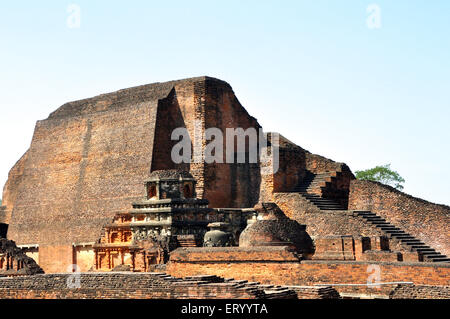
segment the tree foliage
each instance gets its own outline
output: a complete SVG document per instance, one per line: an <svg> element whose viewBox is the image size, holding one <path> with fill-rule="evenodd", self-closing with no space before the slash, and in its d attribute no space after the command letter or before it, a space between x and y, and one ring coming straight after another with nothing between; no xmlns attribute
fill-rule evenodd
<svg viewBox="0 0 450 319"><path fill-rule="evenodd" d="M388 165L377 166L373 168L361 171L356 171L355 174L356 178L362 180L376 181L384 184L389 185L399 190L404 189L402 184L406 180L397 172L390 169L390 164L386 164Z"/></svg>

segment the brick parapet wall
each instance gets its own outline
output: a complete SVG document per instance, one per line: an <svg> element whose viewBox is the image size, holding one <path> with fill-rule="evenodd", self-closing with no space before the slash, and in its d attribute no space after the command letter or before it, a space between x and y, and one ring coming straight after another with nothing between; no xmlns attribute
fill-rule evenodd
<svg viewBox="0 0 450 319"><path fill-rule="evenodd" d="M450 299L450 286L439 286L417 285L399 285L390 293L389 298L392 299Z"/></svg>
<svg viewBox="0 0 450 319"><path fill-rule="evenodd" d="M198 260L190 262L179 262L172 259L167 266L166 271L173 276L184 276L205 274L259 282L266 284L289 285L298 285L313 286L317 284L325 284L334 286L339 292L356 293L360 291L367 295L367 289L365 285L369 278L370 270L380 269L380 282L412 282L417 285L431 285L444 286L450 284L450 265L442 263L419 263L397 262L331 261L324 261L306 260L299 262L273 262L255 261L243 262L231 260L227 263L212 261L209 256L204 262ZM362 286L339 286L335 284L357 284ZM373 290L375 295L381 292ZM384 296L388 292L385 287Z"/></svg>
<svg viewBox="0 0 450 319"><path fill-rule="evenodd" d="M344 164L342 163L335 162L322 156L315 154L309 153L311 152L306 151L305 154L305 159L306 169L315 174L323 173L326 172L330 172L341 171Z"/></svg>
<svg viewBox="0 0 450 319"><path fill-rule="evenodd" d="M178 263L193 263L197 262L206 263L212 262L214 263L247 262L299 262L300 259L296 253L286 246L275 246L273 247L215 247L179 248L172 252L170 256L170 261Z"/></svg>
<svg viewBox="0 0 450 319"><path fill-rule="evenodd" d="M321 213L319 208L311 203L304 197L298 193L279 192L273 194L273 200L280 208L284 212L286 216L292 219L296 220L301 224L306 224L301 222L302 216L307 215L305 214Z"/></svg>
<svg viewBox="0 0 450 319"><path fill-rule="evenodd" d="M352 180L350 190L349 205L349 209L358 210L369 210L384 218L389 222L399 227L438 251L446 255L450 255L450 206L434 204L421 199L412 197L389 186L374 182L357 180Z"/></svg>
<svg viewBox="0 0 450 319"><path fill-rule="evenodd" d="M239 281L212 276L196 276L182 279L172 277L162 273L141 273L119 272L110 272L106 273L56 274L39 275L10 278L0 278L0 299L18 298L23 299L123 299L212 299L264 299L268 298L275 299L294 299L307 293L305 289L297 291L284 286L265 286L255 282ZM308 292L314 298L337 298L328 286L327 291L312 287ZM73 286L69 288L68 283Z"/></svg>

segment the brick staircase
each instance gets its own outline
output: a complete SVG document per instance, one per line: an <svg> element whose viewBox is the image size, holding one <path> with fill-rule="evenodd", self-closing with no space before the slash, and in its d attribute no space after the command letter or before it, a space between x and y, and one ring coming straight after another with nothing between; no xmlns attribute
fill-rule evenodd
<svg viewBox="0 0 450 319"><path fill-rule="evenodd" d="M354 211L354 215L358 217L362 218L367 222L373 225L381 230L387 236L391 239L395 239L399 241L406 249L413 252L417 252L423 256L424 261L435 262L450 262L450 258L438 252L434 249L428 246L418 239L407 233L401 229L393 225L381 217L374 213L370 211Z"/></svg>
<svg viewBox="0 0 450 319"><path fill-rule="evenodd" d="M293 189L293 191L303 193L307 193L321 195L321 188L325 187L327 186L327 182L331 182L332 178L334 178L330 173L326 173L314 174L309 172L304 178L301 184L300 184Z"/></svg>
<svg viewBox="0 0 450 319"><path fill-rule="evenodd" d="M450 262L450 258L442 254L406 232L388 222L381 217L370 211L356 211L353 213L355 217L363 218L365 222L367 222L378 228L389 238L399 241L406 250L413 252L417 252L423 257L423 261L430 262ZM330 171L326 173L316 174L309 173L300 184L292 189L292 192L299 193L309 202L322 211L332 211L345 210L340 204L332 200L321 197L322 192L322 188L326 188L328 183L330 183L334 177Z"/></svg>
<svg viewBox="0 0 450 319"><path fill-rule="evenodd" d="M177 242L179 247L197 247L200 245L194 235L178 235L176 238Z"/></svg>
<svg viewBox="0 0 450 319"><path fill-rule="evenodd" d="M302 183L292 189L292 192L299 193L311 203L313 204L321 210L343 210L344 208L338 203L332 200L321 197L322 190L321 189L326 187L329 182L334 178L331 173L327 173L315 174L310 173L303 179Z"/></svg>

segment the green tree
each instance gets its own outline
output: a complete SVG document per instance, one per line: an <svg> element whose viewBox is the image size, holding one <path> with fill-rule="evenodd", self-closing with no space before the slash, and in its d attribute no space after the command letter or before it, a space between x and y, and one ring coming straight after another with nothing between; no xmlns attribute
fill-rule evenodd
<svg viewBox="0 0 450 319"><path fill-rule="evenodd" d="M398 172L391 170L390 164L381 166L377 166L373 168L361 171L356 171L355 174L356 178L362 180L366 180L379 182L384 184L389 185L399 190L404 189L402 184L406 180L400 176Z"/></svg>

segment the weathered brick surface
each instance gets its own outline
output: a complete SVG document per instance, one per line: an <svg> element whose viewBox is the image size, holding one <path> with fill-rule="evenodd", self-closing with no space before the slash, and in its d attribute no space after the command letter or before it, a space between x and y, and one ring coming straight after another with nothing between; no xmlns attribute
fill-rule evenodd
<svg viewBox="0 0 450 319"><path fill-rule="evenodd" d="M4 206L0 206L0 238L6 238L7 235L8 223L6 223L8 213L6 211L6 207Z"/></svg>
<svg viewBox="0 0 450 319"><path fill-rule="evenodd" d="M19 188L23 178L23 173L26 161L28 157L28 150L17 162L14 166L9 173L7 182L4 186L2 196L2 206L3 210L0 215L0 224L9 224L11 216L12 211L15 203Z"/></svg>
<svg viewBox="0 0 450 319"><path fill-rule="evenodd" d="M306 174L306 168L305 157L307 151L288 140L284 137L280 135L279 138L279 146L278 171L272 176L266 176L265 178L269 177L273 178L272 185L266 189L272 192L281 192L290 191L302 181Z"/></svg>
<svg viewBox="0 0 450 319"><path fill-rule="evenodd" d="M275 201L287 216L308 227L308 234L318 239L328 236L349 236L353 237L354 255L348 259L394 260L400 251L404 261L417 260L417 255L405 252L398 242L390 241L389 247L393 252L364 252L357 238L365 237L378 238L383 235L380 230L354 215L351 211L321 211L298 194L289 192L303 180L307 174L326 174L326 187L318 186L319 195L337 200L346 208L350 186L350 209L371 210L440 251L449 255L448 240L450 207L424 202L378 184L356 181L348 166L309 152L281 137L279 171L275 174L261 176L259 163L250 164L206 163L174 164L171 160L171 150L176 141L171 141L171 132L178 127L186 127L193 141L196 131L201 134L208 128L215 127L226 133L226 128L260 128L259 123L241 106L229 84L216 79L203 77L191 79L146 85L102 95L89 99L67 103L54 112L46 119L37 123L30 148L11 171L3 195L5 207L0 212L0 231L4 232L4 224L9 223L8 236L21 244L39 244L39 260L44 270L53 272L66 271L68 265L77 259L90 258L88 253L78 257L73 244L91 244L100 237L102 228L118 213L129 211L131 203L145 197L143 182L153 170L178 168L188 170L197 180L197 195L209 200L211 207L252 207L258 200ZM282 274L290 267L312 267L305 263L300 264L285 252L264 248L264 251L223 251L221 257L204 250L200 255L189 251L187 263L182 256L173 260L172 269L183 262L188 265L228 264L222 271L229 269L246 276L248 265L253 265L264 280L265 267L275 270L279 262ZM386 272L403 279L403 269L396 266ZM324 244L324 257L334 250ZM418 266L411 266L412 277L417 272ZM325 272L329 279L332 273L322 269L316 275ZM347 249L343 249L343 259L347 259ZM200 143L205 146L207 142L203 138ZM344 275L347 268L340 266ZM234 265L237 260L241 268Z"/></svg>
<svg viewBox="0 0 450 319"><path fill-rule="evenodd" d="M33 259L29 257L19 248L18 248L14 242L0 237L0 276L5 275L5 276L28 275L43 273L43 270L39 266Z"/></svg>
<svg viewBox="0 0 450 319"><path fill-rule="evenodd" d="M162 273L141 273L114 272L110 273L55 274L38 275L10 278L0 278L0 299L7 299L13 298L18 299L129 299L216 299L241 299L284 298L296 299L298 294L302 294L286 287L265 287L256 283L252 283L230 279L226 280L215 276L196 276L184 279L171 277ZM319 292L313 297L318 298L330 297L337 298L333 295Z"/></svg>
<svg viewBox="0 0 450 319"><path fill-rule="evenodd" d="M394 299L450 299L450 286L438 286L416 285L399 285L390 293L389 298Z"/></svg>
<svg viewBox="0 0 450 319"><path fill-rule="evenodd" d="M217 262L209 255L205 260L183 261L171 260L166 269L168 273L174 276L206 274L252 281L256 281L266 284L291 285L301 285L312 286L316 284L325 284L334 286L339 292L349 292L356 293L362 290L367 295L364 289L371 291L371 289L364 286L368 281L370 272L368 267L380 267L380 282L412 282L417 285L430 285L445 286L450 284L450 265L433 263L376 262L346 261L322 261L304 260L300 262L268 262L255 260L245 262L239 261ZM357 284L362 286L339 286L335 284ZM384 295L389 291L385 290Z"/></svg>
<svg viewBox="0 0 450 319"><path fill-rule="evenodd" d="M297 294L298 299L340 299L341 297L337 290L331 287L323 287L303 286L288 286L288 288L294 290Z"/></svg>
<svg viewBox="0 0 450 319"><path fill-rule="evenodd" d="M450 207L443 205L438 205L410 196L391 187L374 182L354 180L351 183L349 203L349 209L358 210L369 210L374 212L385 219L389 222L400 227L407 232L443 254L450 255Z"/></svg>
<svg viewBox="0 0 450 319"><path fill-rule="evenodd" d="M380 261L393 262L400 261L404 258L402 258L402 254L400 252L384 251L379 251L371 250L365 252L361 255L361 259L360 260L371 262L372 261ZM414 261L418 261L417 259Z"/></svg>
<svg viewBox="0 0 450 319"><path fill-rule="evenodd" d="M76 263L74 256L74 247L71 245L41 245L39 248L39 265L44 269L46 273L65 272L72 272L72 265Z"/></svg>
<svg viewBox="0 0 450 319"><path fill-rule="evenodd" d="M276 193L274 196L275 201L287 216L297 221L301 224L307 225L307 231L312 237L319 236L338 236L342 235L365 236L379 236L383 235L378 229L353 216L352 212L346 211L321 211L316 207L308 202L304 197L297 193Z"/></svg>
<svg viewBox="0 0 450 319"><path fill-rule="evenodd" d="M206 77L146 85L102 95L89 99L67 103L51 114L48 119L37 122L30 150L11 173L6 189L7 210L13 209L8 236L19 244L62 245L95 241L99 238L102 226L109 222L115 214L129 210L131 203L145 196L142 184L152 170L174 168L170 158L171 142L170 135L175 127L187 127L193 141L194 133L194 120L199 120L203 129L216 126L224 131L226 127L259 128L259 124L242 107L228 84L222 81ZM197 191L200 196L209 199L212 207L251 207L256 203L259 193L259 164L199 164L181 164L180 168L189 169L198 180Z"/></svg>
<svg viewBox="0 0 450 319"><path fill-rule="evenodd" d="M237 262L250 262L254 261L265 262L298 262L300 257L291 249L286 246L275 246L273 247L215 247L179 248L172 252L170 256L170 260L176 263L192 263L199 262L203 263L214 262L220 263Z"/></svg>
<svg viewBox="0 0 450 319"><path fill-rule="evenodd" d="M313 154L297 145L293 143L283 136L279 134L279 144L278 169L276 174L261 175L261 186L260 201L270 202L274 200L274 193L283 193L291 191L303 181L308 174L319 174L326 173L330 175L330 179L324 187L318 190L318 194L326 198L332 199L340 203L347 208L350 180L355 178L353 174L346 164L336 162L319 155ZM262 163L262 166L272 165L274 163ZM271 134L267 135L270 142L273 138ZM310 206L309 209L314 209Z"/></svg>
<svg viewBox="0 0 450 319"><path fill-rule="evenodd" d="M355 260L356 256L354 238L350 236L328 236L324 237L317 237L315 240L315 252L311 259L318 260Z"/></svg>
<svg viewBox="0 0 450 319"><path fill-rule="evenodd" d="M305 155L305 168L315 174L321 173L328 172L340 171L342 167L343 163L341 163L335 162L322 156L308 152Z"/></svg>
<svg viewBox="0 0 450 319"><path fill-rule="evenodd" d="M327 182L326 187L322 188L319 194L320 195L325 198L331 199L340 203L346 209L348 205L348 198L350 183L350 181L355 178L349 167L346 164L335 162L322 156L306 152L305 156L306 170L314 174L329 173L331 177L331 181Z"/></svg>
<svg viewBox="0 0 450 319"><path fill-rule="evenodd" d="M156 106L151 103L142 102L128 107L74 117L51 118L37 123L35 132L24 171L23 182L19 189L7 236L19 244L68 245L79 242L94 242L100 235L101 227L112 219L116 212L129 210L131 202L144 196L143 180L147 177L150 170L152 136ZM150 142L140 143L146 140Z"/></svg>
<svg viewBox="0 0 450 319"><path fill-rule="evenodd" d="M297 221L301 224L307 226L307 232L313 239L321 237L334 236L352 236L356 238L362 237L379 238L387 235L374 225L368 223L363 219L358 217L351 211L344 210L342 211L321 211L305 199L301 194L295 193L274 193L274 200L288 217ZM386 249L403 252L407 252L400 242L395 240L389 240L389 245Z"/></svg>
<svg viewBox="0 0 450 319"><path fill-rule="evenodd" d="M246 154L246 163L237 163L237 159L233 162L237 164L223 163L205 163L204 168L203 177L205 182L204 187L204 197L208 199L211 207L253 207L258 201L261 178L259 164L257 163L250 163ZM226 137L226 128L241 128L245 130L252 128L258 132L260 127L256 119L248 114L248 112L243 108L231 88L227 83L220 81L205 81L199 89L204 90L200 104L203 108L198 116L201 121L203 129L214 128L220 129L223 134L223 139L224 160L227 152ZM237 142L234 145L234 151L237 155ZM202 143L207 143L203 139Z"/></svg>
<svg viewBox="0 0 450 319"><path fill-rule="evenodd" d="M279 245L290 245L298 252L305 254L310 254L313 250L313 244L312 240L306 231L306 227L291 219L286 216L275 203L263 203L256 205L254 209L256 210L260 219L253 222L247 226L241 234L239 240L239 247L245 247L268 246Z"/></svg>

